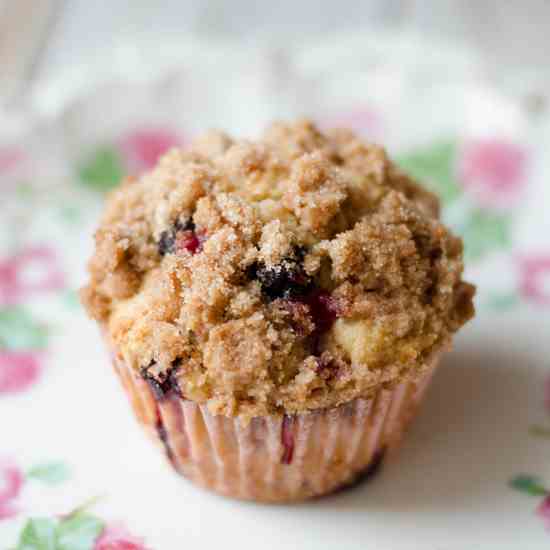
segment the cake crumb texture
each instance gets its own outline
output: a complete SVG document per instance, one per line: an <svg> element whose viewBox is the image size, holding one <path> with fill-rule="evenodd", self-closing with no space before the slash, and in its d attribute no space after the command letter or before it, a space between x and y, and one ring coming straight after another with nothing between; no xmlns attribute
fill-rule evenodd
<svg viewBox="0 0 550 550"><path fill-rule="evenodd" d="M473 287L462 280L462 241L439 222L438 199L398 169L378 145L364 143L348 130L319 131L310 121L273 125L259 141L234 140L221 132L209 132L185 150L175 149L164 155L154 170L138 178L128 178L109 196L89 267L90 281L80 294L89 314L100 322L111 345L130 367L167 380L167 372L182 397L207 405L212 413L247 418L268 414L295 413L342 404L423 373L431 356L449 344L452 334L473 316Z"/></svg>

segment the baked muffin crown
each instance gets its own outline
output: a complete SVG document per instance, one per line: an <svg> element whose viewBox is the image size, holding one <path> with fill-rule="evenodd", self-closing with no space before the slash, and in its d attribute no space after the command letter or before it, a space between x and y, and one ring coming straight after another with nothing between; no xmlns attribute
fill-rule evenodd
<svg viewBox="0 0 550 550"><path fill-rule="evenodd" d="M247 417L284 412L289 413L335 406L423 372L430 356L449 343L452 334L473 315L473 287L462 281L462 242L438 221L438 199L401 172L378 146L364 143L344 129L322 133L309 121L273 125L258 142L237 141L217 131L200 138L188 150L172 150L163 157L153 171L137 179L129 178L111 194L96 239L95 253L89 265L90 281L81 294L89 314L100 322L113 347L162 394L173 391L196 402L206 402L213 413Z"/></svg>

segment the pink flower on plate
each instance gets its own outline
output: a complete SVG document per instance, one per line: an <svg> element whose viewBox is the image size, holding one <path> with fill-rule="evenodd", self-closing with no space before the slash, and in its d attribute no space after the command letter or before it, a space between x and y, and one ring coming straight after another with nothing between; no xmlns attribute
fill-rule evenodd
<svg viewBox="0 0 550 550"><path fill-rule="evenodd" d="M171 130L160 128L143 128L135 130L127 135L121 140L120 145L121 150L126 159L126 161L131 169L139 172L153 168L160 156L173 147L180 146L183 144L182 138Z"/></svg>
<svg viewBox="0 0 550 550"><path fill-rule="evenodd" d="M382 120L380 114L373 109L367 106L358 106L349 110L336 115L322 122L322 127L335 128L350 128L359 134L365 135L373 139L380 136L382 132Z"/></svg>
<svg viewBox="0 0 550 550"><path fill-rule="evenodd" d="M0 394L17 393L24 391L34 384L40 376L41 371L40 352L28 351L22 351L0 350Z"/></svg>
<svg viewBox="0 0 550 550"><path fill-rule="evenodd" d="M544 255L535 255L519 259L520 281L520 292L525 298L541 305L550 306L550 254Z"/></svg>
<svg viewBox="0 0 550 550"><path fill-rule="evenodd" d="M0 175L10 172L15 168L24 157L23 151L18 148L14 147L5 147L0 149Z"/></svg>
<svg viewBox="0 0 550 550"><path fill-rule="evenodd" d="M546 379L544 387L544 403L546 411L550 414L550 377L549 375Z"/></svg>
<svg viewBox="0 0 550 550"><path fill-rule="evenodd" d="M117 525L111 525L106 527L101 535L96 541L94 546L94 550L147 550L142 539L135 537L127 532L127 531L123 526Z"/></svg>
<svg viewBox="0 0 550 550"><path fill-rule="evenodd" d="M18 497L24 482L24 476L20 469L10 460L0 458L0 520L9 518L14 516L19 512L14 502Z"/></svg>
<svg viewBox="0 0 550 550"><path fill-rule="evenodd" d="M537 513L544 523L546 528L550 530L550 495L547 495L541 502L537 508Z"/></svg>
<svg viewBox="0 0 550 550"><path fill-rule="evenodd" d="M494 138L474 141L468 143L464 146L458 168L460 179L466 191L470 193L481 205L491 207L509 207L517 200L526 183L526 163L527 155L524 148L516 144Z"/></svg>
<svg viewBox="0 0 550 550"><path fill-rule="evenodd" d="M53 250L45 246L33 246L0 262L0 305L10 305L18 303L29 295L39 292L58 290L64 287L64 276L57 264L56 255Z"/></svg>

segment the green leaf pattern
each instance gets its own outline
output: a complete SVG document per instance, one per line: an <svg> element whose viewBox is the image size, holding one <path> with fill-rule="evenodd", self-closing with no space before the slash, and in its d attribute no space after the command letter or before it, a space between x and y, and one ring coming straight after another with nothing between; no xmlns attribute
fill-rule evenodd
<svg viewBox="0 0 550 550"><path fill-rule="evenodd" d="M28 471L27 478L31 479L38 480L49 485L56 485L67 480L69 476L69 471L66 465L61 462L49 462L51 463L46 463L35 466Z"/></svg>
<svg viewBox="0 0 550 550"><path fill-rule="evenodd" d="M41 518L32 518L27 521L21 533L16 550L93 550L94 544L104 529L104 523L99 519L91 515L83 513L69 516L61 519Z"/></svg>
<svg viewBox="0 0 550 550"><path fill-rule="evenodd" d="M118 185L124 174L124 169L122 160L118 152L114 147L108 146L100 146L84 159L78 169L79 180L85 185L97 191L107 191Z"/></svg>
<svg viewBox="0 0 550 550"><path fill-rule="evenodd" d="M0 309L0 349L16 350L43 349L47 346L48 336L46 328L35 321L27 311L21 307L17 306Z"/></svg>
<svg viewBox="0 0 550 550"><path fill-rule="evenodd" d="M84 513L72 516L60 522L56 530L57 542L57 550L92 550L95 539L100 535L103 530L104 526L103 522L95 517Z"/></svg>
<svg viewBox="0 0 550 550"><path fill-rule="evenodd" d="M421 182L440 197L444 205L448 204L457 199L462 192L455 176L455 167L457 147L455 141L443 140L428 146L397 157L397 164L405 171Z"/></svg>
<svg viewBox="0 0 550 550"><path fill-rule="evenodd" d="M56 524L54 520L47 518L31 518L26 523L21 533L16 550L57 550L56 535Z"/></svg>
<svg viewBox="0 0 550 550"><path fill-rule="evenodd" d="M510 486L515 489L531 496L545 496L550 493L544 486L539 478L532 476L523 474L517 476L510 481Z"/></svg>
<svg viewBox="0 0 550 550"><path fill-rule="evenodd" d="M509 215L497 213L493 213L487 210L480 209L476 209L471 212L464 226L460 229L465 242L465 248L466 260L474 261L482 258L491 251L496 248L506 248L510 246L511 224L511 219Z"/></svg>

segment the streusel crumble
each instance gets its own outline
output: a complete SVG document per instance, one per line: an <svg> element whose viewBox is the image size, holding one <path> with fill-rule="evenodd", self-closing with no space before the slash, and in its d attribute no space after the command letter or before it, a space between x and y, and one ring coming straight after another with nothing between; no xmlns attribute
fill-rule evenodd
<svg viewBox="0 0 550 550"><path fill-rule="evenodd" d="M102 324L107 337L126 362L161 395L172 390L184 399L207 404L211 413L245 418L333 407L395 385L405 377L421 377L432 355L449 343L451 335L473 315L473 287L462 281L462 243L438 219L438 200L399 170L379 146L363 143L349 131L337 130L323 133L307 120L292 124L274 124L258 142L235 140L222 133L210 133L185 150L174 149L164 156L153 171L138 178L129 178L111 194L96 240L96 251L89 265L91 281L81 294L88 312Z"/></svg>

